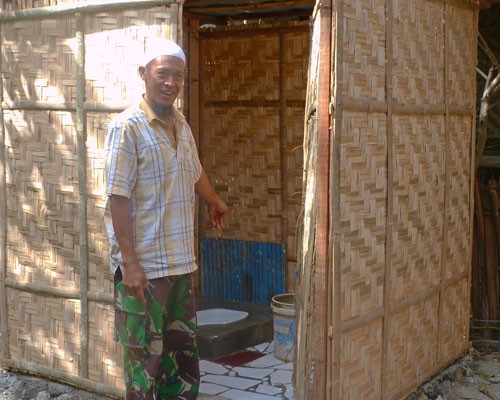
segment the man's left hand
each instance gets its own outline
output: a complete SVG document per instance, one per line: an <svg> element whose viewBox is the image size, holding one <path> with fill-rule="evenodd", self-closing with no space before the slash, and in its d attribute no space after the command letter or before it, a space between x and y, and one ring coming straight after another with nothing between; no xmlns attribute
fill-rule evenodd
<svg viewBox="0 0 500 400"><path fill-rule="evenodd" d="M221 229L223 226L223 219L224 215L228 212L228 207L226 203L219 199L216 203L210 204L208 206L208 212L212 225L218 229Z"/></svg>

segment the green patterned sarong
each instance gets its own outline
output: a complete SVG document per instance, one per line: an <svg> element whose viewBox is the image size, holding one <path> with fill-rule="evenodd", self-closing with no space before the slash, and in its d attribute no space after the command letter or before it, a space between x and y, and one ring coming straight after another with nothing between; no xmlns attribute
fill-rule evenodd
<svg viewBox="0 0 500 400"><path fill-rule="evenodd" d="M172 276L150 280L145 292L146 304L140 303L136 298L125 294L119 268L115 276L115 339L123 345L126 392L126 400L161 400L168 399L191 400L197 397L199 385L199 355L195 340L196 328L196 309L191 274Z"/></svg>

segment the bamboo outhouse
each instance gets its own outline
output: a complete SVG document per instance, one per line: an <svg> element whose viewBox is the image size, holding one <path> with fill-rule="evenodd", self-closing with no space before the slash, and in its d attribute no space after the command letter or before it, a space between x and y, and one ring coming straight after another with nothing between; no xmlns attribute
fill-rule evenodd
<svg viewBox="0 0 500 400"><path fill-rule="evenodd" d="M244 300L265 303L276 290L297 290L297 333L294 386L296 399L401 399L468 350L469 288L475 101L475 72L478 1L472 0L426 0L220 1L140 0L104 1L0 0L1 82L0 185L0 365L35 373L119 398L124 393L120 349L113 341L112 277L107 260L108 245L102 222L104 201L102 147L108 121L142 92L136 55L155 35L182 42L191 63L181 104L196 134L202 160L215 186L235 211L223 233L210 231L201 213L198 232L199 252L208 272L220 261L210 253L213 237L230 254L265 254L273 264L245 270ZM227 23L244 4L256 9L252 23L210 28L209 14L225 14ZM270 18L273 6L288 14L286 19ZM257 296L260 286L269 290ZM226 290L237 285L228 280ZM228 290L220 295L237 295Z"/></svg>
<svg viewBox="0 0 500 400"><path fill-rule="evenodd" d="M313 18L314 26L309 74L304 157L306 201L304 234L301 261L301 278L295 380L296 397L300 399L401 399L465 353L469 347L468 339L472 216L472 169L474 164L476 36L478 5L476 1L384 1L332 0L318 2Z"/></svg>

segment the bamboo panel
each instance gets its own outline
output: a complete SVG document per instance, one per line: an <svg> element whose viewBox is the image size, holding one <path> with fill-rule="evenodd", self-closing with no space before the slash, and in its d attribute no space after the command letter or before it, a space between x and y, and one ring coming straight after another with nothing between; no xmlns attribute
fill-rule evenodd
<svg viewBox="0 0 500 400"><path fill-rule="evenodd" d="M388 335L387 366L387 378L388 398L404 398L401 391L406 391L406 395L438 365L437 353L438 305L439 295L434 295L423 301L407 307L391 317Z"/></svg>
<svg viewBox="0 0 500 400"><path fill-rule="evenodd" d="M87 101L99 103L107 103L122 102L129 103L139 98L143 92L143 83L138 73L138 66L143 63L142 56L144 49L148 47L148 38L157 36L175 39L176 32L171 9L163 7L106 12L86 15L84 20L85 30L85 62L86 84L85 92Z"/></svg>
<svg viewBox="0 0 500 400"><path fill-rule="evenodd" d="M444 288L442 298L442 311L440 315L439 344L439 360L448 360L453 356L457 356L461 352L468 347L469 330L470 306L469 300L470 296L470 287L468 279L466 277L455 284L448 287Z"/></svg>
<svg viewBox="0 0 500 400"><path fill-rule="evenodd" d="M385 263L385 240L387 188L387 157L386 116L382 114L354 113L344 113L343 128L344 133L341 138L340 202L341 256L342 290L341 298L342 308L342 321L362 315L366 315L383 305L383 291Z"/></svg>
<svg viewBox="0 0 500 400"><path fill-rule="evenodd" d="M380 367L384 355L382 353L382 330L383 326L381 318L370 323L347 332L342 335L341 354L341 359L342 368L340 373L341 395L341 399L351 399L376 400L381 398L381 388L382 376Z"/></svg>
<svg viewBox="0 0 500 400"><path fill-rule="evenodd" d="M74 28L83 16L30 18L13 19L2 24L2 81L3 99L25 110L4 110L3 119L5 128L2 137L6 155L5 178L7 218L4 222L9 233L6 245L7 302L4 306L7 331L2 329L8 349L2 349L7 362L17 362L20 369L32 367L38 372L105 391L119 392L123 385L121 350L113 341L113 308L111 304L113 281L108 262L108 245L103 223L104 201L103 143L108 121L115 115L89 112L85 116L83 103L104 103L113 109L142 93L142 82L137 75L138 57L151 36L176 37L176 11L163 6L139 10L128 10L117 3L113 9L122 9L116 12L95 12L84 17L83 32ZM84 79L77 81L76 61L80 33L85 47L85 73L78 76L90 78L86 86ZM82 212L78 205L84 200L87 205L85 227L80 226ZM84 176L79 175L79 161L86 161ZM80 271L84 271L85 285L80 288ZM79 243L84 243L88 251L82 254ZM85 179L84 194L78 178ZM80 236L88 234L88 245ZM84 85L88 96L82 96ZM77 140L77 125L81 136ZM132 70L137 79L131 79ZM49 110L40 109L45 104ZM65 111L49 111L54 108Z"/></svg>
<svg viewBox="0 0 500 400"><path fill-rule="evenodd" d="M279 120L274 109L256 108L214 108L206 108L203 117L211 123L206 125L202 133L202 151L204 168L212 175L212 182L219 195L229 204L231 211L226 220L223 234L233 238L244 238L248 240L280 242L280 227L281 209L279 161ZM220 233L211 227L205 218L203 229L207 236L216 236Z"/></svg>
<svg viewBox="0 0 500 400"><path fill-rule="evenodd" d="M122 346L113 341L114 325L114 310L113 305L109 305L93 302L89 302L89 315L91 316L89 320L89 379L106 385L113 388L124 388L122 361Z"/></svg>
<svg viewBox="0 0 500 400"><path fill-rule="evenodd" d="M358 99L371 99L381 101L385 101L385 2L364 0L353 2L346 2L344 9L343 40L343 67L344 78L342 82L342 93Z"/></svg>
<svg viewBox="0 0 500 400"><path fill-rule="evenodd" d="M9 348L11 358L15 360L23 360L30 363L48 367L74 375L79 375L80 329L80 312L79 301L71 300L57 299L11 289L7 289L9 329Z"/></svg>
<svg viewBox="0 0 500 400"><path fill-rule="evenodd" d="M203 96L212 101L241 100L276 100L280 98L279 87L279 37L275 35L253 35L249 37L241 36L231 37L229 33L227 37L211 39L206 45L202 46Z"/></svg>
<svg viewBox="0 0 500 400"><path fill-rule="evenodd" d="M56 103L76 101L75 56L75 24L72 18L55 18L40 20L28 20L13 22L9 22L2 24L3 41L2 45L3 61L2 69L4 74L3 85L3 96L5 101L30 100L46 101Z"/></svg>
<svg viewBox="0 0 500 400"><path fill-rule="evenodd" d="M470 218L470 208L472 193L470 193L471 171L471 142L472 122L471 117L452 117L448 121L448 129L450 133L449 147L450 161L448 165L449 172L448 199L446 216L448 225L445 252L445 267L443 279L447 280L470 270L470 243L472 232L472 224Z"/></svg>
<svg viewBox="0 0 500 400"><path fill-rule="evenodd" d="M444 26L443 3L423 0L413 2L396 0L394 4L394 11L392 24L393 48L393 55L392 64L393 76L392 83L394 92L393 96L398 103L413 104L438 104L444 102L444 87L443 83L444 59Z"/></svg>
<svg viewBox="0 0 500 400"><path fill-rule="evenodd" d="M205 117L213 123L205 128L202 135L202 150L204 167L210 174L216 172L216 177L212 179L216 189L229 203L231 210L225 223L223 234L229 237L239 237L251 240L278 242L282 239L279 221L281 217L281 206L280 193L282 189L279 167L279 150L278 121L274 109L240 109L232 108L230 112L215 108L205 110ZM289 204L287 216L289 220L288 233L289 254L296 254L297 245L296 240L302 204L302 117L292 110L287 111L287 168L289 172L289 178L287 199ZM213 230L205 219L204 227L208 236L219 235L217 231ZM214 124L220 120L221 126ZM217 114L223 117L217 119ZM254 124L257 119L260 124Z"/></svg>
<svg viewBox="0 0 500 400"><path fill-rule="evenodd" d="M332 2L332 55L331 86L327 99L333 106L331 124L332 148L330 160L325 160L317 148L308 159L317 160L316 171L326 163L330 164L330 247L327 259L298 259L303 279L298 293L311 293L317 289L313 275L322 276L324 268L330 273L326 296L315 302L306 296L299 305L299 322L311 327L300 329L297 354L304 356L296 369L303 372L295 377L296 394L308 396L314 390L315 397L331 399L401 399L466 351L468 344L468 279L471 232L471 177L474 103L468 98L474 95L472 66L475 50L474 19L478 9L463 2L342 0ZM323 335L328 337L326 364L317 365L307 357L307 349ZM309 241L302 246L302 253L321 251ZM311 187L315 184L315 173L308 170L304 182ZM317 322L327 314L325 332L316 332ZM308 133L310 141L326 133L317 127ZM318 48L328 47L331 40L326 32ZM314 90L320 78L311 75L310 90ZM318 106L324 99L312 98L312 106ZM316 221L315 234L321 234L322 225ZM330 9L327 1L316 16ZM315 21L315 32L317 27L322 26L322 21ZM320 198L316 190L309 198Z"/></svg>
<svg viewBox="0 0 500 400"><path fill-rule="evenodd" d="M471 108L476 106L476 82L470 78L476 76L476 69L477 61L476 57L471 56L471 50L476 54L476 27L471 22L471 14L470 10L447 6L446 11L446 22L445 26L446 43L445 41L448 72L446 85L447 93L447 100L449 104L456 104Z"/></svg>
<svg viewBox="0 0 500 400"><path fill-rule="evenodd" d="M87 154L87 215L88 235L89 257L89 274L88 278L89 286L89 290L109 294L113 293L113 278L109 263L108 253L109 249L108 239L104 224L105 192L104 161L104 142L108 124L116 114L92 113L87 113L87 140L86 144Z"/></svg>
<svg viewBox="0 0 500 400"><path fill-rule="evenodd" d="M391 300L395 301L403 299L439 283L441 268L441 249L443 245L444 195L445 169L444 116L393 116L394 141L393 145L394 159L393 213L391 217L393 226L391 264Z"/></svg>
<svg viewBox="0 0 500 400"><path fill-rule="evenodd" d="M306 99L306 94L307 70L310 44L310 34L303 32L292 32L294 31L285 33L285 78L285 86L284 90L287 98L294 99Z"/></svg>
<svg viewBox="0 0 500 400"><path fill-rule="evenodd" d="M6 139L7 159L7 225L9 233L7 247L7 277L19 282L32 283L58 288L79 288L79 240L76 141L74 129L74 114L65 112L19 111L7 111L4 115L7 131Z"/></svg>

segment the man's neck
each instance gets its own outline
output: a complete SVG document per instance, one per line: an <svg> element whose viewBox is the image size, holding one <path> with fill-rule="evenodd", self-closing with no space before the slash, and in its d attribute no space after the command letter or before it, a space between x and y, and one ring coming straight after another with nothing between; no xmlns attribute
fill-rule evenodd
<svg viewBox="0 0 500 400"><path fill-rule="evenodd" d="M173 106L171 105L164 105L156 103L154 104L150 104L151 107L157 116L163 120L169 120L172 116L173 118Z"/></svg>
<svg viewBox="0 0 500 400"><path fill-rule="evenodd" d="M153 111L160 119L165 120L170 120L173 116L173 105L165 105L158 103L149 101L146 97L147 96L143 95L143 99L146 101Z"/></svg>

